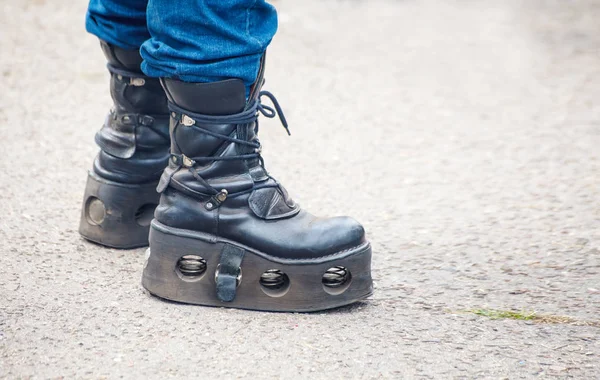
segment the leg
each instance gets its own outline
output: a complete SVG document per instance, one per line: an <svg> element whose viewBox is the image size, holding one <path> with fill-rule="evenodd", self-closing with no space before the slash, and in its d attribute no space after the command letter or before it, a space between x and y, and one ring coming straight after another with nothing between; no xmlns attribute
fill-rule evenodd
<svg viewBox="0 0 600 380"><path fill-rule="evenodd" d="M148 244L148 233L150 221L159 198L155 190L160 174L167 164L169 146L167 101L158 79L145 76L141 71L140 66L142 60L139 54L139 46L149 35L145 25L145 0L138 1L91 0L86 23L88 30L101 38L101 46L106 56L110 73L110 93L115 104L96 136L96 142L101 149L89 174L84 197L79 231L86 239L108 246L120 248L131 248Z"/></svg>
<svg viewBox="0 0 600 380"><path fill-rule="evenodd" d="M277 15L275 9L263 0L198 0L194 1L172 0L150 0L147 11L148 17L148 28L152 37L142 45L141 54L144 59L142 69L148 76L172 78L187 82L213 82L233 78L241 79L248 89L254 82L258 72L261 58L277 29Z"/></svg>
<svg viewBox="0 0 600 380"><path fill-rule="evenodd" d="M128 50L138 50L142 43L150 38L146 21L146 11L148 0L90 0L86 17L86 28L89 33L96 35L99 39L117 47Z"/></svg>
<svg viewBox="0 0 600 380"><path fill-rule="evenodd" d="M214 0L196 1L196 5L182 6L178 0L150 0L148 10L151 39L142 45L143 69L147 74L161 76L171 113L171 158L156 189L162 194L150 230L150 249L141 284L150 292L165 299L204 305L280 311L315 311L345 305L369 296L372 292L370 245L360 224L349 217L318 218L300 208L281 185L265 169L258 137L258 113L272 118L278 114L286 130L288 126L272 93L260 90L263 80L263 51L276 29L274 10L262 0ZM273 102L273 108L260 103L265 96Z"/></svg>

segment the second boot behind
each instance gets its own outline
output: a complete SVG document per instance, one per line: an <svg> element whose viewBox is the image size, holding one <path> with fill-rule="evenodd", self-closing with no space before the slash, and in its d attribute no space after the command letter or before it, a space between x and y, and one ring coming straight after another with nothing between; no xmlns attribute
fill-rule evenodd
<svg viewBox="0 0 600 380"><path fill-rule="evenodd" d="M79 232L84 238L103 245L118 248L133 248L147 245L149 226L160 196L156 191L157 184L163 170L168 162L170 141L169 136L169 114L166 97L158 79L145 76L140 69L142 59L138 50L125 50L101 41L101 46L108 62L107 66L110 73L110 92L114 105L95 139L100 151L94 161L92 169L89 173L84 197Z"/></svg>

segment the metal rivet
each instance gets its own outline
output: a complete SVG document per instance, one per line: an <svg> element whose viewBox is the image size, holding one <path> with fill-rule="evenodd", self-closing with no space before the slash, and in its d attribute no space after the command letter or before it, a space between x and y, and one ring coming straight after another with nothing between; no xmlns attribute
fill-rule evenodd
<svg viewBox="0 0 600 380"><path fill-rule="evenodd" d="M134 86L143 86L145 83L145 79L143 78L131 78L130 80L130 84Z"/></svg>
<svg viewBox="0 0 600 380"><path fill-rule="evenodd" d="M186 156L184 155L182 155L183 166L184 165L186 167L192 167L194 165L194 161Z"/></svg>
<svg viewBox="0 0 600 380"><path fill-rule="evenodd" d="M225 189L222 189L217 195L217 200L221 202L225 201L227 197L228 193L229 192Z"/></svg>
<svg viewBox="0 0 600 380"><path fill-rule="evenodd" d="M119 74L120 75L117 75L118 80L122 80L123 78L123 76Z"/></svg>
<svg viewBox="0 0 600 380"><path fill-rule="evenodd" d="M195 124L195 120L186 115L183 115L181 120L183 125L186 126L191 126Z"/></svg>
<svg viewBox="0 0 600 380"><path fill-rule="evenodd" d="M213 208L213 204L209 202L209 203L206 204L206 206L209 210Z"/></svg>
<svg viewBox="0 0 600 380"><path fill-rule="evenodd" d="M176 118L176 113L174 112L172 112L171 115L173 118Z"/></svg>

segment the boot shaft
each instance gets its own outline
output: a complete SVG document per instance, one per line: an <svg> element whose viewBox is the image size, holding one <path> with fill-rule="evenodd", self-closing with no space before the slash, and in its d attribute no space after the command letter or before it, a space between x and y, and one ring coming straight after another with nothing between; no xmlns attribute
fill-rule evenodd
<svg viewBox="0 0 600 380"><path fill-rule="evenodd" d="M107 66L111 75L110 86L110 93L115 105L115 110L120 112L137 113L152 115L164 114L168 113L167 101L158 79L145 76L142 72L140 67L142 60L139 50L126 50L110 44L101 40L101 48L107 60Z"/></svg>
<svg viewBox="0 0 600 380"><path fill-rule="evenodd" d="M263 170L265 179L267 174L258 163L256 151L260 146L256 138L256 109L246 110L245 87L242 81L237 79L210 83L186 83L164 78L162 83L170 103L171 115L170 130L172 159L170 165L169 174L174 176L177 183L184 183L186 187L197 193L212 195L216 192L211 187L227 184L228 190L234 192L251 189L254 181L249 171ZM170 178L164 178L169 183Z"/></svg>
<svg viewBox="0 0 600 380"><path fill-rule="evenodd" d="M171 113L171 152L177 154L184 154L189 157L212 155L225 149L222 139L196 132L179 128L178 125L189 126L196 124L190 115L223 117L224 123L219 123L212 119L209 128L216 133L229 136L235 133L235 137L259 145L257 136L258 130L258 124L255 117L250 122L241 125L229 122L236 119L227 117L240 114L258 104L260 91L264 82L265 59L267 55L263 54L255 83L250 90L248 98L246 98L246 90L243 81L239 79L232 79L209 83L190 83L167 78L160 79L169 102L176 111ZM234 150L239 154L251 154L255 148L251 146L237 145ZM253 162L245 161L251 168L259 163L255 160Z"/></svg>
<svg viewBox="0 0 600 380"><path fill-rule="evenodd" d="M261 104L261 96L268 95L279 112L280 108L274 97L269 92L261 92L258 84L263 82L262 73L247 102L245 98L245 88L242 81L235 79L206 84L196 83L185 83L170 79L163 79L162 83L170 103L171 117L170 129L171 143L171 160L161 179L157 191L164 192L169 188L200 200L207 212L217 208L225 201L237 212L244 209L264 219L282 217L299 211L285 190L267 173L260 155L261 147L258 137L258 113L272 118L278 114L271 108ZM159 207L156 218L160 218L163 210ZM284 117L279 113L283 123L287 128Z"/></svg>
<svg viewBox="0 0 600 380"><path fill-rule="evenodd" d="M94 163L94 172L103 178L113 181L125 183L143 183L157 180L163 168L167 165L169 144L169 115L167 99L158 79L145 76L140 69L142 59L138 50L125 50L101 41L101 47L108 62L107 67L110 73L110 94L115 105L107 117L102 128L96 135L95 140L101 150Z"/></svg>

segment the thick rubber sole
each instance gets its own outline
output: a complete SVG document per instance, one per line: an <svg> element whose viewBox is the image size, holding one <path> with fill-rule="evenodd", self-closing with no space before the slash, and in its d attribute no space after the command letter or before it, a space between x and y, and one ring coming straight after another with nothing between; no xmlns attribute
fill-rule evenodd
<svg viewBox="0 0 600 380"><path fill-rule="evenodd" d="M118 183L104 179L89 171L83 202L79 230L80 234L86 239L99 244L113 248L128 249L147 246L150 224L156 207L159 201L160 195L156 191L157 182L137 185Z"/></svg>
<svg viewBox="0 0 600 380"><path fill-rule="evenodd" d="M291 312L309 312L330 309L350 304L370 296L373 291L371 275L371 248L369 243L331 255L316 259L298 260L277 258L232 241L204 233L167 227L154 219L150 231L150 246L143 272L142 285L153 295L173 301L200 305L268 311ZM235 291L235 298L230 302L223 302L217 295L217 280L219 267L224 250L233 246L237 250L244 250L243 258L239 267L238 285ZM333 288L323 277L332 270L345 270L345 282L337 282ZM265 287L265 271L273 274L276 269L280 279L285 278L275 287ZM189 263L193 265L184 267L182 263Z"/></svg>

